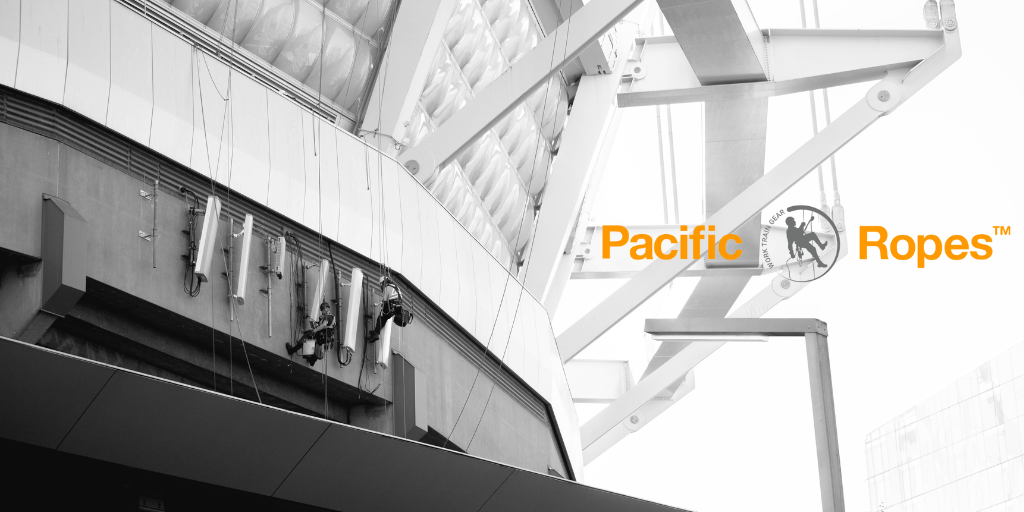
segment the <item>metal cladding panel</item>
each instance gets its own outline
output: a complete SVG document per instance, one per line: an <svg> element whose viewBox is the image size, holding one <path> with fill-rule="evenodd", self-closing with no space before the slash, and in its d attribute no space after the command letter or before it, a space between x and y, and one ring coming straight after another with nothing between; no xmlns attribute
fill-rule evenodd
<svg viewBox="0 0 1024 512"><path fill-rule="evenodd" d="M304 201L304 209L303 214L299 220L306 226L315 231L319 231L321 210L319 186L321 178L320 173L319 156L320 136L322 132L322 122L319 118L308 112L302 112L303 156L305 180Z"/></svg>
<svg viewBox="0 0 1024 512"><path fill-rule="evenodd" d="M193 138L190 168L223 185L227 185L227 162L230 135L225 113L227 109L226 95L229 79L229 69L225 64L201 51L194 50L192 62Z"/></svg>
<svg viewBox="0 0 1024 512"><path fill-rule="evenodd" d="M451 215L440 204L435 203L439 235L438 240L441 258L441 285L439 306L452 318L458 319L459 295L461 291L461 286L455 230L460 229Z"/></svg>
<svg viewBox="0 0 1024 512"><path fill-rule="evenodd" d="M456 223L455 228L455 244L457 255L459 282L459 305L457 319L464 329L470 332L475 331L476 319L476 311L477 289L474 274L472 247L475 243L473 238L460 224Z"/></svg>
<svg viewBox="0 0 1024 512"><path fill-rule="evenodd" d="M184 165L188 165L191 159L193 135L192 60L192 47L183 40L161 28L153 28L153 92L154 102L152 126L150 138L150 147Z"/></svg>
<svg viewBox="0 0 1024 512"><path fill-rule="evenodd" d="M368 190L366 162L369 150L363 142L339 130L336 135L340 178L339 182L341 203L338 241L347 247L364 255L369 255L372 232L372 215Z"/></svg>
<svg viewBox="0 0 1024 512"><path fill-rule="evenodd" d="M332 425L295 469L274 495L278 498L309 503L315 506L350 512L423 510L476 512L515 470L485 461L438 448L339 425Z"/></svg>
<svg viewBox="0 0 1024 512"><path fill-rule="evenodd" d="M504 301L507 294L507 287L512 280L510 274L495 260L491 260L488 265L488 271L490 279L490 299L493 320L492 325L489 329L490 333L487 339L487 343L489 347L494 345L494 340L499 338L503 339L507 339L508 323L507 318L506 307Z"/></svg>
<svg viewBox="0 0 1024 512"><path fill-rule="evenodd" d="M383 237L386 233L382 233L383 225L383 198L381 194L381 189L380 160L371 155L367 162L368 180L368 187L366 195L368 196L372 221L371 225L370 246L370 252L369 257L376 261L381 261L383 250Z"/></svg>
<svg viewBox="0 0 1024 512"><path fill-rule="evenodd" d="M15 85L19 57L20 35L20 0L0 0L0 84L11 87Z"/></svg>
<svg viewBox="0 0 1024 512"><path fill-rule="evenodd" d="M66 0L33 0L21 2L20 17L20 49L17 60L17 74L15 82L17 88L56 103L62 103L63 99L67 65L68 5Z"/></svg>
<svg viewBox="0 0 1024 512"><path fill-rule="evenodd" d="M489 269L488 263L493 261L493 257L478 243L471 243L476 299L474 300L476 309L474 334L479 342L484 343L490 338L495 313L492 309L491 296L491 289L492 281Z"/></svg>
<svg viewBox="0 0 1024 512"><path fill-rule="evenodd" d="M505 348L501 359L519 376L523 377L525 373L524 360L524 354L525 346L524 339L525 315L527 298L520 288L520 292L516 294L518 299L510 304L512 308L510 312L515 316L512 320L510 334L508 344Z"/></svg>
<svg viewBox="0 0 1024 512"><path fill-rule="evenodd" d="M63 105L105 125L110 89L110 40L111 36L110 17L110 0L76 0L68 4L68 52L67 83L71 85L65 87Z"/></svg>
<svg viewBox="0 0 1024 512"><path fill-rule="evenodd" d="M538 335L537 320L537 312L540 307L534 298L529 294L525 294L523 308L525 308L524 317L524 373L522 376L532 388L538 389L539 385L539 352L538 345L541 339Z"/></svg>
<svg viewBox="0 0 1024 512"><path fill-rule="evenodd" d="M402 272L403 235L404 231L402 224L402 206L398 173L405 173L405 169L399 169L399 164L390 158L380 157L383 204L383 219L386 232L386 254L385 263L395 271Z"/></svg>
<svg viewBox="0 0 1024 512"><path fill-rule="evenodd" d="M538 382L536 389L544 398L554 405L552 389L554 369L552 363L558 359L558 353L552 328L546 312L543 307L539 307L537 323L538 337Z"/></svg>
<svg viewBox="0 0 1024 512"><path fill-rule="evenodd" d="M304 210L305 182L305 171L303 163L303 128L301 111L297 106L278 94L268 94L268 115L270 131L269 143L270 161L270 181L268 199L268 207L294 219L302 218Z"/></svg>
<svg viewBox="0 0 1024 512"><path fill-rule="evenodd" d="M323 235L334 240L338 239L339 226L340 204L341 199L337 139L336 129L329 125L324 125L322 132L318 139L322 143L318 149L320 170L319 194L321 198L322 216L321 230Z"/></svg>
<svg viewBox="0 0 1024 512"><path fill-rule="evenodd" d="M53 449L57 448L82 414L114 373L113 368L93 364L74 358L52 354L44 349L4 339L0 344L0 388L9 392L0 393L0 410L5 411L4 420L0 422L0 437Z"/></svg>
<svg viewBox="0 0 1024 512"><path fill-rule="evenodd" d="M425 295L436 304L440 304L442 282L441 277L442 264L441 260L440 237L437 218L439 212L436 201L427 190L417 187L420 210L420 226L422 234L422 267L421 278L418 285Z"/></svg>
<svg viewBox="0 0 1024 512"><path fill-rule="evenodd" d="M266 206L268 197L270 169L269 150L269 125L267 101L267 89L241 73L233 72L229 88L231 112L231 161L229 182L232 189Z"/></svg>
<svg viewBox="0 0 1024 512"><path fill-rule="evenodd" d="M307 417L257 405L138 374L118 370L61 444L60 451L264 495L272 495L329 425L325 422L311 421Z"/></svg>
<svg viewBox="0 0 1024 512"><path fill-rule="evenodd" d="M110 7L111 11L111 79L110 96L107 115L107 126L144 145L149 145L153 108L153 70L152 23L117 2L112 2Z"/></svg>
<svg viewBox="0 0 1024 512"><path fill-rule="evenodd" d="M499 314L500 316L488 349L518 374L519 370L509 363L510 352L515 350L513 346L517 335L515 330L519 328L515 323L517 312L516 310L522 293L522 288L515 279L509 279L507 283ZM518 335L521 341L521 330ZM520 342L519 346L520 352L522 347Z"/></svg>
<svg viewBox="0 0 1024 512"><path fill-rule="evenodd" d="M419 192L422 187L409 173L400 168L398 173L402 220L403 236L402 273L412 282L419 286L422 280L423 240L423 231L420 226L421 220L420 196Z"/></svg>
<svg viewBox="0 0 1024 512"><path fill-rule="evenodd" d="M562 366L560 357L556 352L554 356L552 397L550 401L555 418L562 436L562 440L574 471L577 480L583 480L583 470L584 466L579 423L570 388Z"/></svg>

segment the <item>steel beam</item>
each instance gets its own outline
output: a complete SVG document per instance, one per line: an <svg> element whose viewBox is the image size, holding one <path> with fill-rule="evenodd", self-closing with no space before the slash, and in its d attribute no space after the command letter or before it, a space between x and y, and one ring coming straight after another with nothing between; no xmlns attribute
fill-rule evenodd
<svg viewBox="0 0 1024 512"><path fill-rule="evenodd" d="M403 151L398 158L421 182L428 179L437 169L452 161L456 155L494 125L524 100L528 95L542 86L569 61L575 58L644 0L593 0L546 37L532 50L527 53L509 69L416 146Z"/></svg>
<svg viewBox="0 0 1024 512"><path fill-rule="evenodd" d="M644 78L620 89L617 100L620 107L646 106L651 105L764 98L881 79L891 70L913 67L943 47L945 40L943 31L929 30L838 30L816 29L771 29L763 31L767 42L767 60L771 73L766 80L721 82L716 85L702 87L702 81L690 64L689 57L672 39L665 37L639 39L638 44L646 44L642 65L648 71Z"/></svg>
<svg viewBox="0 0 1024 512"><path fill-rule="evenodd" d="M361 121L360 131L382 151L393 156L399 152L395 143L403 138L405 131L404 123L410 119L423 90L424 84L441 44L445 28L454 10L456 0L417 0L413 2L402 2L395 20L390 42L381 61L387 72L378 73L365 113Z"/></svg>
<svg viewBox="0 0 1024 512"><path fill-rule="evenodd" d="M688 58L689 63L702 85L758 81L766 79L764 41L746 0L658 0L659 5L674 34L674 38Z"/></svg>
<svg viewBox="0 0 1024 512"><path fill-rule="evenodd" d="M577 216L570 232L570 237L557 261L552 279L548 286L546 294L542 299L549 315L554 316L560 303L562 294L574 269L577 250L581 240L585 236L586 224L589 220L593 205L599 192L608 160L613 144L604 144L599 147L599 155ZM615 108L605 140L613 140L618 130L622 111Z"/></svg>
<svg viewBox="0 0 1024 512"><path fill-rule="evenodd" d="M573 112L564 130L556 163L557 171L553 172L545 188L543 205L540 211L524 284L530 292L543 300L555 276L557 265L575 228L585 196L601 156L603 146L608 145L610 130L616 110L614 98L627 59L621 57L612 74L581 77L574 102ZM617 48L627 52L638 34L633 25L620 26Z"/></svg>
<svg viewBox="0 0 1024 512"><path fill-rule="evenodd" d="M604 42L600 39L585 49L576 60L567 64L563 70L566 79L570 84L584 75L595 75L613 73L614 59L609 60L604 44L609 44L613 41ZM546 34L556 30L558 26L567 20L584 5L583 0L533 0L531 3L536 13L541 26ZM622 54L621 50L616 52Z"/></svg>
<svg viewBox="0 0 1024 512"><path fill-rule="evenodd" d="M764 31L768 44L768 56L771 68L771 79L777 82L817 76L823 76L881 68L888 70L914 66L940 49L944 45L943 30L847 30L825 29L769 29Z"/></svg>

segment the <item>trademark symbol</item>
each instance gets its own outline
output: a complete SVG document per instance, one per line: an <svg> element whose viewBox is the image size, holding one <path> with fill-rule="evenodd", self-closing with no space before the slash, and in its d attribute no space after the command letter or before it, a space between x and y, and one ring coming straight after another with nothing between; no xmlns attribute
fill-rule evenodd
<svg viewBox="0 0 1024 512"><path fill-rule="evenodd" d="M994 230L994 235L1011 235L1011 226L1001 226L995 225L997 226L992 226Z"/></svg>

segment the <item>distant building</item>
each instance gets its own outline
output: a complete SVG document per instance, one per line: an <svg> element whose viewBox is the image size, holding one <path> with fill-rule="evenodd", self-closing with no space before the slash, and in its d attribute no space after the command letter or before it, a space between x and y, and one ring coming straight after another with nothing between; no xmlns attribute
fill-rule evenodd
<svg viewBox="0 0 1024 512"><path fill-rule="evenodd" d="M973 512L1024 512L1024 457L1021 450L1024 437L1024 341L947 386L922 403L910 409L869 434L865 441L871 511L901 512L938 511Z"/></svg>

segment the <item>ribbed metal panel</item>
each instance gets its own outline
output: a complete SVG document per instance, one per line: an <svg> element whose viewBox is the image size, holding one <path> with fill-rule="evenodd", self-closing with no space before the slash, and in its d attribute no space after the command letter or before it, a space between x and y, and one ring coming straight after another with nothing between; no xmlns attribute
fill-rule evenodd
<svg viewBox="0 0 1024 512"><path fill-rule="evenodd" d="M184 186L195 192L202 204L215 188L210 179L133 141L127 139L107 128L66 108L0 85L0 118L4 123L51 138L115 168L140 181L140 188L149 189L159 176L159 194L179 196L179 188ZM398 273L394 273L403 288L403 294L412 301L416 320L423 322L523 406L543 421L550 424L547 403L507 368L477 340L437 307L419 290ZM353 266L362 269L368 283L378 283L381 276L379 264L291 220L273 212L244 196L216 184L216 193L223 201L222 215L242 220L246 212L261 212L254 224L254 230L260 234L279 235L288 230L297 237L302 247L302 257L311 260L327 257L329 243L334 255L340 279L350 280ZM297 250L289 246L290 253Z"/></svg>

